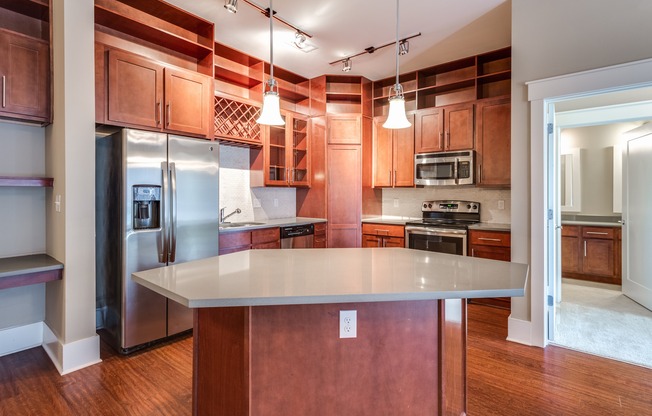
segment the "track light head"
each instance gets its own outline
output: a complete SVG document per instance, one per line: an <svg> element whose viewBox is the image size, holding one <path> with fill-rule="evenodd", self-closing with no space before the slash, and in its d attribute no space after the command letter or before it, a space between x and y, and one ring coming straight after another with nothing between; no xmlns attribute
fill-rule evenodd
<svg viewBox="0 0 652 416"><path fill-rule="evenodd" d="M401 40L399 44L399 55L407 55L409 52L409 44L408 40Z"/></svg>
<svg viewBox="0 0 652 416"><path fill-rule="evenodd" d="M347 59L342 60L343 65L342 70L343 72L347 72L351 71L352 67L351 59L349 58L345 58Z"/></svg>
<svg viewBox="0 0 652 416"><path fill-rule="evenodd" d="M225 3L224 8L229 12L234 14L237 13L237 0L225 0Z"/></svg>
<svg viewBox="0 0 652 416"><path fill-rule="evenodd" d="M297 31L295 35L294 43L297 48L302 49L306 46L307 37L301 32Z"/></svg>

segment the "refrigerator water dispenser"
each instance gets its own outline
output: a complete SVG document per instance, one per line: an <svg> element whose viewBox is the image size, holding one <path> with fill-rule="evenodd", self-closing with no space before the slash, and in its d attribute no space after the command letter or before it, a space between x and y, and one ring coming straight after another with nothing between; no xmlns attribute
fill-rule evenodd
<svg viewBox="0 0 652 416"><path fill-rule="evenodd" d="M154 185L133 185L133 229L155 229L160 227L160 214L161 192L161 187Z"/></svg>

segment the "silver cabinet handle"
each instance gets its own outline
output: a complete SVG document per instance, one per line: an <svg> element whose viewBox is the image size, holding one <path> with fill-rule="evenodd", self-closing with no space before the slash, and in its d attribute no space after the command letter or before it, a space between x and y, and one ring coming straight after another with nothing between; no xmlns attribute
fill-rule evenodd
<svg viewBox="0 0 652 416"><path fill-rule="evenodd" d="M396 180L397 176L397 172L398 171L394 170L394 177L393 184L391 185L396 186L397 186L396 182L397 178Z"/></svg>
<svg viewBox="0 0 652 416"><path fill-rule="evenodd" d="M491 238L479 237L478 240L489 241L499 242L503 241L501 239Z"/></svg>
<svg viewBox="0 0 652 416"><path fill-rule="evenodd" d="M439 149L444 149L444 145L442 141L443 137L443 133L441 130L439 133Z"/></svg>
<svg viewBox="0 0 652 416"><path fill-rule="evenodd" d="M474 254L474 248L472 248L471 252L471 256L474 257L475 257Z"/></svg>
<svg viewBox="0 0 652 416"><path fill-rule="evenodd" d="M384 235L389 235L389 230L385 229L376 229L375 232L376 230L376 235L380 235L380 233L384 233Z"/></svg>
<svg viewBox="0 0 652 416"><path fill-rule="evenodd" d="M170 249L169 262L175 262L176 254L176 246L177 224L177 189L176 170L175 163L171 161L170 166L170 212L171 216L170 231Z"/></svg>
<svg viewBox="0 0 652 416"><path fill-rule="evenodd" d="M168 127L170 126L171 110L171 104L169 101L166 106L166 127Z"/></svg>
<svg viewBox="0 0 652 416"><path fill-rule="evenodd" d="M608 233L606 232L595 232L587 231L586 234L599 235L608 235Z"/></svg>
<svg viewBox="0 0 652 416"><path fill-rule="evenodd" d="M2 77L2 108L5 108L6 106L6 77L4 74Z"/></svg>
<svg viewBox="0 0 652 416"><path fill-rule="evenodd" d="M388 171L389 175L389 184L391 187L392 183L392 171L390 170Z"/></svg>
<svg viewBox="0 0 652 416"><path fill-rule="evenodd" d="M584 257L588 256L587 255L587 243L588 242L584 241Z"/></svg>
<svg viewBox="0 0 652 416"><path fill-rule="evenodd" d="M482 164L479 164L479 177L478 182L482 183Z"/></svg>
<svg viewBox="0 0 652 416"><path fill-rule="evenodd" d="M159 126L160 126L162 117L162 108L161 103L160 101L156 103L156 125Z"/></svg>

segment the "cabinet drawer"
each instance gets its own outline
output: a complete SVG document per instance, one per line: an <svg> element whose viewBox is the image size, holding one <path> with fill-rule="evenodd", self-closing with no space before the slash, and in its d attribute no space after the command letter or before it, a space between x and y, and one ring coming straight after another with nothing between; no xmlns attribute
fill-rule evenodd
<svg viewBox="0 0 652 416"><path fill-rule="evenodd" d="M614 239L614 228L598 227L591 227L583 226L582 229L582 237L585 238L609 239Z"/></svg>
<svg viewBox="0 0 652 416"><path fill-rule="evenodd" d="M247 246L251 246L252 233L249 231L244 231L240 232L236 232L230 233L220 234L219 239L219 244L220 250L234 247Z"/></svg>
<svg viewBox="0 0 652 416"><path fill-rule="evenodd" d="M507 232L493 231L480 231L470 230L470 244L479 245L483 245L505 247L511 247L511 233Z"/></svg>
<svg viewBox="0 0 652 416"><path fill-rule="evenodd" d="M405 229L404 231L404 226L383 224L363 223L362 226L362 234L381 236L404 237Z"/></svg>
<svg viewBox="0 0 652 416"><path fill-rule="evenodd" d="M276 227L277 228L269 228L253 230L252 233L252 238L251 240L254 245L273 242L280 240L280 228Z"/></svg>
<svg viewBox="0 0 652 416"><path fill-rule="evenodd" d="M328 224L325 222L321 222L323 223L314 223L314 231L315 235L319 234L323 234L326 233L327 227Z"/></svg>
<svg viewBox="0 0 652 416"><path fill-rule="evenodd" d="M579 226L567 225L562 225L561 235L565 237L578 237L579 235L579 231L580 227Z"/></svg>
<svg viewBox="0 0 652 416"><path fill-rule="evenodd" d="M254 250L263 249L280 249L280 241L272 241L274 242L270 242L252 245L252 249Z"/></svg>

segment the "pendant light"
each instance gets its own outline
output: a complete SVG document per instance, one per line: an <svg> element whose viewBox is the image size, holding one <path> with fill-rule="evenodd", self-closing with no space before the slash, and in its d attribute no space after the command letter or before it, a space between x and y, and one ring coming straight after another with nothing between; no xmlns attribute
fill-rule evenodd
<svg viewBox="0 0 652 416"><path fill-rule="evenodd" d="M258 124L269 125L285 125L285 122L281 116L280 109L280 100L277 83L274 77L273 52L273 13L274 15L272 0L270 0L269 14L270 28L270 77L266 84L268 86L268 90L264 92L261 114L256 121Z"/></svg>
<svg viewBox="0 0 652 416"><path fill-rule="evenodd" d="M399 0L396 0L396 46L395 50L396 60L396 83L391 87L390 91L393 90L394 95L389 98L389 113L383 127L389 129L398 129L410 127L411 125L406 116L405 107L405 100L402 87L399 81L399 4Z"/></svg>

